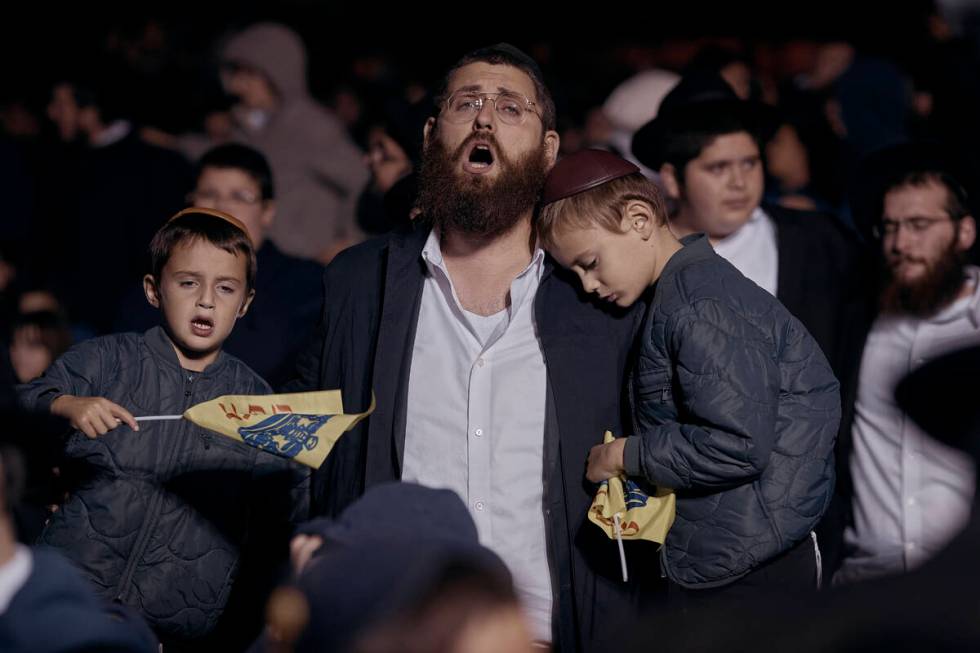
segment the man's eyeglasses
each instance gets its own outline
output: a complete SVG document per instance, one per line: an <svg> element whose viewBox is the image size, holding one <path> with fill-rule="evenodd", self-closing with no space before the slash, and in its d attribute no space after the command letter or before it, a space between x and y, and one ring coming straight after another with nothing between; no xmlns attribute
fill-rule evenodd
<svg viewBox="0 0 980 653"><path fill-rule="evenodd" d="M895 235L903 228L913 235L918 235L924 233L937 223L953 220L948 217L941 218L913 217L899 220L883 219L880 224L873 225L873 233L875 237L880 239L887 235Z"/></svg>
<svg viewBox="0 0 980 653"><path fill-rule="evenodd" d="M209 207L213 207L222 202L242 206L251 206L260 203L263 197L251 193L236 191L224 196L213 190L202 190L190 193L187 197L187 201L194 206Z"/></svg>
<svg viewBox="0 0 980 653"><path fill-rule="evenodd" d="M524 123L529 113L539 115L535 108L536 104L522 94L510 91L506 91L498 93L482 93L467 91L457 91L446 100L443 115L448 122L458 124L470 122L478 115L487 101L493 102L496 116L504 123L510 125L520 125Z"/></svg>

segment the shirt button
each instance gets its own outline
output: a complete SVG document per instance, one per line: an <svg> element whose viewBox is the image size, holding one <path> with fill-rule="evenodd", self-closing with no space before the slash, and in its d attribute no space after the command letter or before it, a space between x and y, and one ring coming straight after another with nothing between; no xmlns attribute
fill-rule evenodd
<svg viewBox="0 0 980 653"><path fill-rule="evenodd" d="M474 504L475 509L478 511L483 511L485 507L485 503L481 500L477 500Z"/></svg>
<svg viewBox="0 0 980 653"><path fill-rule="evenodd" d="M483 358L479 358L478 360L477 358L477 366L479 367L483 367L485 364L485 362Z"/></svg>
<svg viewBox="0 0 980 653"><path fill-rule="evenodd" d="M483 431L481 428L477 428L476 430L475 428L474 435L478 437L479 437L483 435Z"/></svg>
<svg viewBox="0 0 980 653"><path fill-rule="evenodd" d="M905 545L907 550L911 551L915 549L916 547L916 543L914 542L909 542Z"/></svg>
<svg viewBox="0 0 980 653"><path fill-rule="evenodd" d="M192 393L191 392L190 390L186 390L184 394L185 397L190 397Z"/></svg>
<svg viewBox="0 0 980 653"><path fill-rule="evenodd" d="M907 500L907 504L910 506L915 506L917 502L915 498L913 497L914 498L910 498Z"/></svg>

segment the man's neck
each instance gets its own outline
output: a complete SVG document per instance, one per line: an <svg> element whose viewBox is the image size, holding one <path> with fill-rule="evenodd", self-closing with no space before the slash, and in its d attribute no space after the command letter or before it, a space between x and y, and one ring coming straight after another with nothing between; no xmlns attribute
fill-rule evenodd
<svg viewBox="0 0 980 653"><path fill-rule="evenodd" d="M15 555L17 548L17 543L14 532L12 520L7 514L0 517L0 566L9 562Z"/></svg>
<svg viewBox="0 0 980 653"><path fill-rule="evenodd" d="M464 309L482 315L490 315L505 309L509 302L509 290L514 278L529 265L533 253L531 217L530 212L503 234L488 239L452 231L441 234L440 246L443 258Z"/></svg>

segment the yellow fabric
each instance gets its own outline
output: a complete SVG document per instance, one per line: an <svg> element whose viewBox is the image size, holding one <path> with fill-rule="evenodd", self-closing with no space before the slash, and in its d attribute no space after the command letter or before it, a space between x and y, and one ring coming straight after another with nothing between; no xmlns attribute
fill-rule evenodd
<svg viewBox="0 0 980 653"><path fill-rule="evenodd" d="M619 513L621 525L621 535L623 539L645 539L662 545L674 520L676 498L673 490L658 487L653 496L648 495L636 484L624 476L612 478L601 483L588 514L589 519L603 530L609 538L616 539L614 515ZM604 443L610 443L615 439L610 431L605 431ZM627 508L627 493L631 502Z"/></svg>
<svg viewBox="0 0 980 653"><path fill-rule="evenodd" d="M209 401L197 404L186 411L183 416L194 423L235 440L280 456L286 457L316 469L320 467L339 437L373 412L375 407L374 398L366 413L344 414L341 391L333 391L264 395L225 395Z"/></svg>

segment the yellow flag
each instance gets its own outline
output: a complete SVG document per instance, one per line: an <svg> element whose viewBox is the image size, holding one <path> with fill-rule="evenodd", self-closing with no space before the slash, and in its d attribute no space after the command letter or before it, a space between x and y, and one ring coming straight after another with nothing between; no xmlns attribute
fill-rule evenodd
<svg viewBox="0 0 980 653"><path fill-rule="evenodd" d="M615 524L615 514L619 516L622 539L645 539L662 545L674 520L676 498L673 490L658 487L654 495L650 496L635 483L624 476L612 478L602 482L588 514L590 520L604 530L609 538L616 539ZM610 443L615 439L610 431L605 431L604 443Z"/></svg>
<svg viewBox="0 0 980 653"><path fill-rule="evenodd" d="M316 469L320 467L339 437L373 412L375 406L374 397L366 413L344 414L340 390L266 395L227 395L191 406L182 416L203 427L267 452L291 459Z"/></svg>

